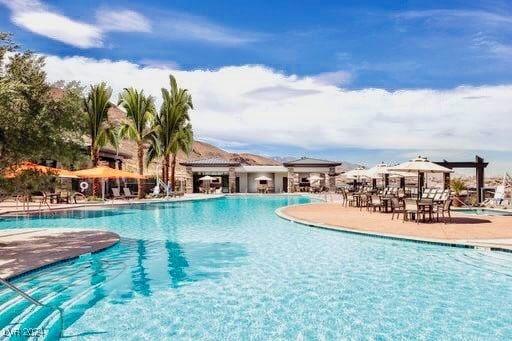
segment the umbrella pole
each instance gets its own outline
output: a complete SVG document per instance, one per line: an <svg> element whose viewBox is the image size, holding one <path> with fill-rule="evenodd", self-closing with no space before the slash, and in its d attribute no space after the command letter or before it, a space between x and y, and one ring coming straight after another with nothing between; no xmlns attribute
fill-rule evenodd
<svg viewBox="0 0 512 341"><path fill-rule="evenodd" d="M105 179L102 179L102 201L106 200L105 199Z"/></svg>

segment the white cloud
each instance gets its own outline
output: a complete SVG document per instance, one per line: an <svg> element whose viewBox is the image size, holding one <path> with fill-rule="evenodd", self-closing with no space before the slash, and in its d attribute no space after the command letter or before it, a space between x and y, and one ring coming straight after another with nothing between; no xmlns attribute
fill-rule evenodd
<svg viewBox="0 0 512 341"><path fill-rule="evenodd" d="M151 67L155 68L171 70L178 70L180 67L178 63L174 61L170 60L151 59L145 58L139 61L140 64L147 67Z"/></svg>
<svg viewBox="0 0 512 341"><path fill-rule="evenodd" d="M126 10L106 8L102 8L96 12L96 17L98 25L103 31L140 32L151 32L151 25L148 19L142 15L132 10Z"/></svg>
<svg viewBox="0 0 512 341"><path fill-rule="evenodd" d="M478 10L443 9L434 9L430 10L414 10L402 12L397 14L395 17L407 19L431 19L435 20L458 19L463 20L467 24L475 23L489 25L508 25L512 24L512 16L500 14L488 11Z"/></svg>
<svg viewBox="0 0 512 341"><path fill-rule="evenodd" d="M79 80L86 84L107 81L118 93L123 87L134 86L160 98L160 87L168 87L168 74L172 71L181 86L191 91L196 109L191 114L197 138L227 143L279 145L304 148L324 148L353 147L379 149L458 150L485 150L508 151L512 149L510 130L512 123L512 85L471 87L461 87L445 90L402 90L392 92L380 89L343 90L333 85L321 84L312 77L301 77L283 74L262 66L248 66L226 67L216 70L205 70L181 71L144 67L125 61L96 60L79 57L62 58L51 56L47 58L46 69L51 81L63 80Z"/></svg>
<svg viewBox="0 0 512 341"><path fill-rule="evenodd" d="M99 47L103 46L104 35L106 31L145 32L150 32L150 25L148 20L141 15L131 10L105 11L98 16L98 24L87 23L72 19L50 8L41 2L36 0L0 0L0 3L8 7L11 11L11 19L13 23L23 28L40 35L74 46L81 48L86 48Z"/></svg>
<svg viewBox="0 0 512 341"><path fill-rule="evenodd" d="M29 12L23 12L15 13L12 17L12 21L17 25L40 35L72 45L82 48L98 47L102 47L102 34L100 30L94 26L76 21L74 21L64 16L50 12L40 11L31 11Z"/></svg>
<svg viewBox="0 0 512 341"><path fill-rule="evenodd" d="M8 7L11 11L11 18L12 22L19 26L37 34L74 46L82 48L98 47L102 46L102 30L93 25L74 20L49 9L42 3L36 0L0 0L0 2Z"/></svg>
<svg viewBox="0 0 512 341"><path fill-rule="evenodd" d="M333 85L343 85L347 84L352 80L352 76L350 72L340 70L340 71L329 72L325 72L314 76L313 79L314 79L321 83Z"/></svg>
<svg viewBox="0 0 512 341"><path fill-rule="evenodd" d="M487 36L482 33L478 33L472 38L473 47L478 48L482 48L486 50L490 55L504 60L509 61L512 56L512 45L503 44Z"/></svg>
<svg viewBox="0 0 512 341"><path fill-rule="evenodd" d="M162 33L162 37L172 40L183 41L197 41L229 46L236 46L258 41L262 38L261 34L245 32L233 29L210 22L205 18L184 13L171 11L166 11L165 14L158 23L158 31Z"/></svg>

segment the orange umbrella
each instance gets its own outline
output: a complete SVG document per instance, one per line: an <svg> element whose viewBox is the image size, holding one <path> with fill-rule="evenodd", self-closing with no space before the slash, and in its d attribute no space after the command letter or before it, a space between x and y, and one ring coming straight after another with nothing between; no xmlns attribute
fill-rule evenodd
<svg viewBox="0 0 512 341"><path fill-rule="evenodd" d="M14 178L20 174L25 171L37 171L45 173L50 173L54 174L59 177L76 177L73 172L63 169L54 168L36 164L31 162L23 162L12 170L6 173L4 178Z"/></svg>
<svg viewBox="0 0 512 341"><path fill-rule="evenodd" d="M120 170L116 169L106 166L98 166L93 168L71 172L76 176L82 178L88 178L92 179L95 178L99 179L112 178L122 178L141 179L145 179L145 176L134 173Z"/></svg>

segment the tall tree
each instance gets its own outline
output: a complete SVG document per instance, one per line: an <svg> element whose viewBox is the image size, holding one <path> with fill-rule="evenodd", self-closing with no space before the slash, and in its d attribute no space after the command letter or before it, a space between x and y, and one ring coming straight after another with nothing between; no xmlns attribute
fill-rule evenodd
<svg viewBox="0 0 512 341"><path fill-rule="evenodd" d="M141 176L144 172L144 145L151 140L152 127L155 117L155 108L153 96L145 96L142 89L141 91L131 88L125 88L120 95L118 104L122 106L126 111L129 121L122 124L121 129L121 136L125 136L129 139L134 141L137 145L138 171ZM143 198L145 194L142 179L138 179L138 197Z"/></svg>
<svg viewBox="0 0 512 341"><path fill-rule="evenodd" d="M174 76L170 74L170 83L171 87L170 91L164 88L161 89L163 101L155 121L155 125L154 132L152 136L152 142L148 151L147 160L148 163L159 157L163 158L162 175L162 179L166 184L169 180L169 168L171 165L171 154L173 157L173 165L171 177L172 184L172 188L175 189L175 174L176 156L179 151L189 152L193 139L192 128L189 122L189 110L193 109L192 98L187 89L178 88L177 82Z"/></svg>
<svg viewBox="0 0 512 341"><path fill-rule="evenodd" d="M110 101L112 94L112 89L103 82L102 83L90 86L90 90L88 94L83 100L83 105L87 114L88 132L89 138L91 139L90 148L90 154L93 167L97 166L99 162L99 154L101 149L110 143L113 146L117 148L118 142L117 134L115 128L108 122L108 111L113 105ZM99 182L94 180L93 187L93 195L98 195L99 191Z"/></svg>
<svg viewBox="0 0 512 341"><path fill-rule="evenodd" d="M28 51L20 52L9 33L0 32L0 169L25 161L39 161L49 159L58 160L64 163L73 163L81 159L82 136L85 129L85 117L81 104L82 88L77 84L62 84L61 95L57 99L54 93L54 87L46 80L46 74L43 70L45 59Z"/></svg>
<svg viewBox="0 0 512 341"><path fill-rule="evenodd" d="M171 166L171 183L173 191L177 190L176 189L175 172L176 168L177 154L181 151L188 155L189 155L192 149L193 145L193 132L191 123L187 123L179 129L176 133L174 137L173 142L171 146L172 157Z"/></svg>

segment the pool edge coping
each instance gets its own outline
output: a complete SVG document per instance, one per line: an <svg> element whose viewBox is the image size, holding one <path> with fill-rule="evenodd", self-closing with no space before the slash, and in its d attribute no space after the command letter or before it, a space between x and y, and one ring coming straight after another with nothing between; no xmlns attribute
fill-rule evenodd
<svg viewBox="0 0 512 341"><path fill-rule="evenodd" d="M424 238L388 233L380 233L373 231L363 231L352 228L314 222L305 220L290 216L284 213L285 208L315 204L316 203L309 203L307 204L299 204L284 206L277 209L274 212L279 218L306 226L340 232L360 235L368 237L389 239L416 243L440 245L441 246L462 248L479 249L484 249L501 252L512 253L512 248L505 248L502 246L494 244L480 244L476 242L464 242L457 240L451 241L432 238Z"/></svg>
<svg viewBox="0 0 512 341"><path fill-rule="evenodd" d="M135 205L142 205L162 203L171 203L195 201L202 201L218 199L226 197L225 193L217 195L213 195L210 197L186 198L158 200L149 199L143 200L136 200L124 202L112 203L101 203L79 204L67 207L58 207L50 210L46 209L42 210L18 211L20 210L7 211L0 213L0 220L5 217L9 218L16 217L26 217L35 215L48 214L55 212L62 212L71 211L79 209L97 208L102 209L107 209Z"/></svg>
<svg viewBox="0 0 512 341"><path fill-rule="evenodd" d="M92 251L79 253L79 254L54 260L48 263L35 268L20 272L10 276L4 277L1 279L11 282L20 278L44 269L59 265L65 263L74 261L85 255L92 254L96 254L107 250L117 245L121 241L122 237L118 234L114 232L97 229L82 229L85 231L90 231L92 230L102 232L107 232L113 235L116 239L112 244L101 247Z"/></svg>

